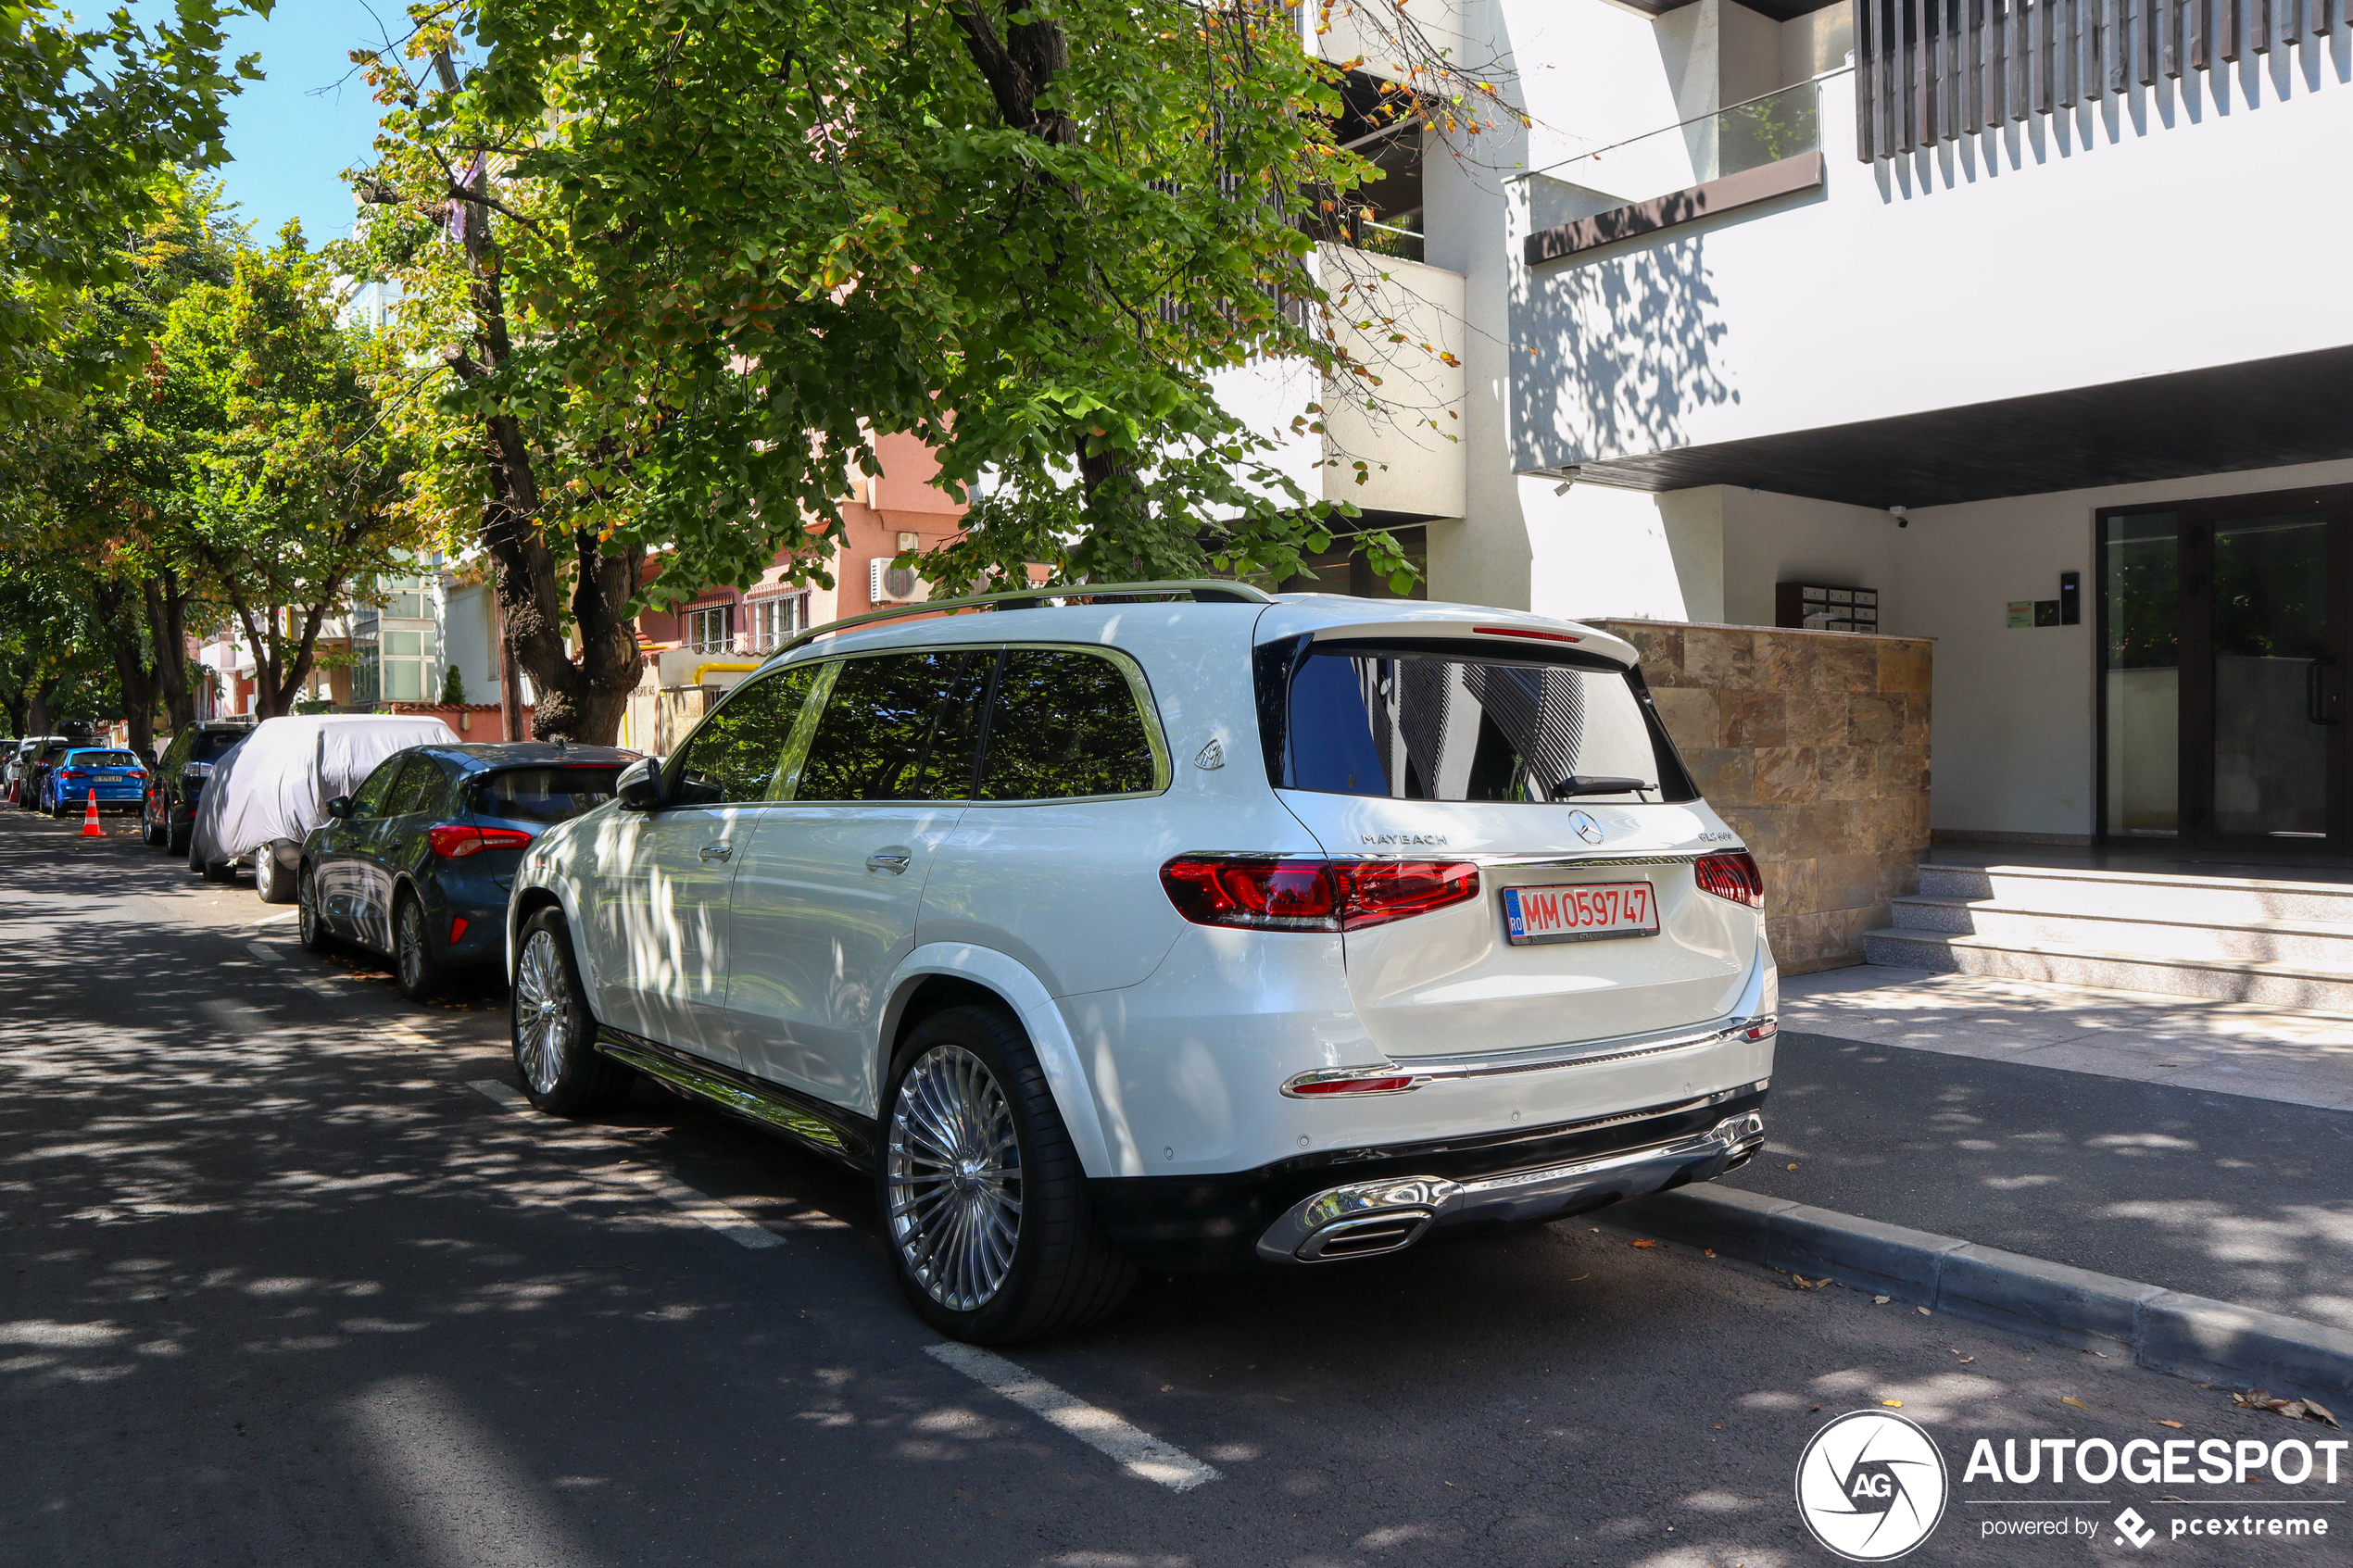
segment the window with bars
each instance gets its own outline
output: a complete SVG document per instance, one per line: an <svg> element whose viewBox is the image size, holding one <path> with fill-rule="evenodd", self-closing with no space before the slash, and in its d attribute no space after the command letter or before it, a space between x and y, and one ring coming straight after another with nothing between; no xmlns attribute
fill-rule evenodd
<svg viewBox="0 0 2353 1568"><path fill-rule="evenodd" d="M694 652L724 652L733 650L736 605L729 603L688 609L685 614L685 646Z"/></svg>
<svg viewBox="0 0 2353 1568"><path fill-rule="evenodd" d="M2346 0L1857 0L1856 47L1859 157L1868 163L2099 98L2271 51L2331 35Z"/></svg>
<svg viewBox="0 0 2353 1568"><path fill-rule="evenodd" d="M808 627L808 595L794 594L761 598L749 603L752 650L764 653L774 650Z"/></svg>

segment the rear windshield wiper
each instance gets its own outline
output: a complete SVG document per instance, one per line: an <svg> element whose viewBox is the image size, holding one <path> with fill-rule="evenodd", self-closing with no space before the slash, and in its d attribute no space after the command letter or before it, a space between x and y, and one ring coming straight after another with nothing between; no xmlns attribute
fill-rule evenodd
<svg viewBox="0 0 2353 1568"><path fill-rule="evenodd" d="M1587 796L1642 792L1656 788L1655 784L1638 778L1616 776L1570 774L1552 786L1551 796L1554 800Z"/></svg>

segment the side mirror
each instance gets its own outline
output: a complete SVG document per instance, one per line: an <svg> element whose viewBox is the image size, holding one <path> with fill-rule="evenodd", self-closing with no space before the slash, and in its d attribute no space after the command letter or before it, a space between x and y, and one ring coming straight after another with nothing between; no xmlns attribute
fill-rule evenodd
<svg viewBox="0 0 2353 1568"><path fill-rule="evenodd" d="M661 759L658 758L642 758L624 767L616 778L615 793L618 803L624 809L645 811L658 810L664 803L662 794Z"/></svg>
<svg viewBox="0 0 2353 1568"><path fill-rule="evenodd" d="M343 820L352 816L354 803L351 797L339 796L327 800L324 809L330 819Z"/></svg>

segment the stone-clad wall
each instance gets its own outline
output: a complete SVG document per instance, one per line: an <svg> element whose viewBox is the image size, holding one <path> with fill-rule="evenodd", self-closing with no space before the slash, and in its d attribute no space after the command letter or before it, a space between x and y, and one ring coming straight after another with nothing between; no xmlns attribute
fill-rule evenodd
<svg viewBox="0 0 2353 1568"><path fill-rule="evenodd" d="M1593 622L1635 643L1659 710L1698 785L1756 855L1766 880L1768 935L1785 973L1861 962L1861 934L1891 924L1889 900L1914 889L1917 867L1929 847L1929 738L1931 640L1840 633L1625 621Z"/></svg>

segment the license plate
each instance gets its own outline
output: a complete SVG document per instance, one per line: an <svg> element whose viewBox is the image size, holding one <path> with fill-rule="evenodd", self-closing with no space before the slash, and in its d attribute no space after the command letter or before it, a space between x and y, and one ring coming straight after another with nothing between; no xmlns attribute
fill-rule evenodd
<svg viewBox="0 0 2353 1568"><path fill-rule="evenodd" d="M1504 888L1502 895L1510 944L1522 945L1655 935L1659 929L1653 884L1643 882Z"/></svg>

